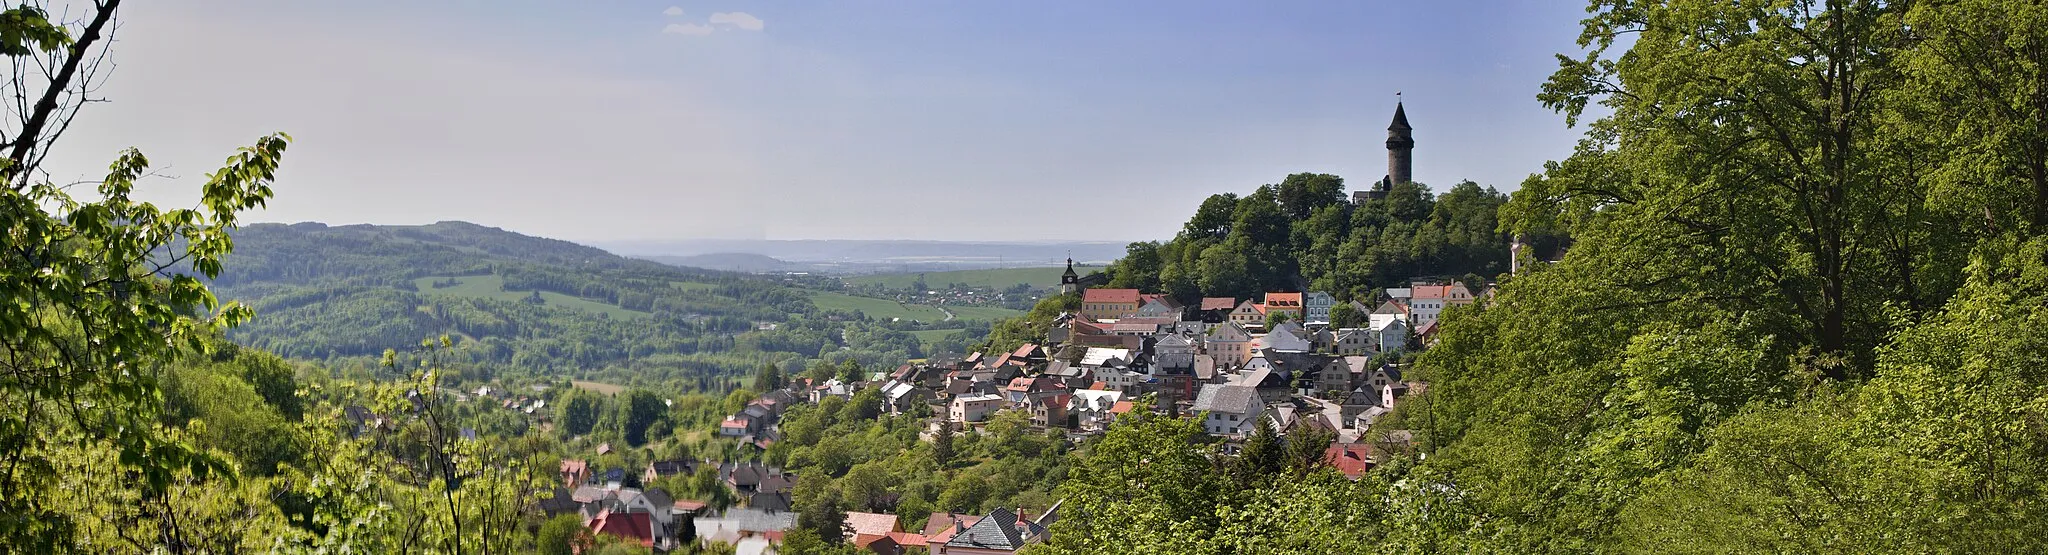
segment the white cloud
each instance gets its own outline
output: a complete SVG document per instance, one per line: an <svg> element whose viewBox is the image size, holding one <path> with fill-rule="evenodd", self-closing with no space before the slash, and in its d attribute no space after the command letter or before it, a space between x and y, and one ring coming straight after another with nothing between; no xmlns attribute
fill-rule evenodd
<svg viewBox="0 0 2048 555"><path fill-rule="evenodd" d="M693 36L701 36L710 34L714 32L714 28L708 25L693 23L686 24L669 24L663 28L662 33L679 34Z"/></svg>
<svg viewBox="0 0 2048 555"><path fill-rule="evenodd" d="M672 6L661 12L665 15L671 17L678 17L684 15L684 11L678 6Z"/></svg>
<svg viewBox="0 0 2048 555"><path fill-rule="evenodd" d="M710 16L709 21L713 24L725 24L734 26L740 29L752 31L761 31L764 27L763 20L744 12L718 12Z"/></svg>

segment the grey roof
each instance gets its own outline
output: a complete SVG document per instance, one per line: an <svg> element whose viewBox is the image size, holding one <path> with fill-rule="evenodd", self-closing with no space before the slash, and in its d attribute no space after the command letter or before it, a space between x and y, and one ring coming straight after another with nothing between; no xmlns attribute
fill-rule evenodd
<svg viewBox="0 0 2048 555"><path fill-rule="evenodd" d="M946 547L963 547L1013 551L1022 548L1028 538L1035 537L1043 533L1043 528L1037 523L1031 522L1019 523L1017 515L1012 511L998 507L946 543Z"/></svg>
<svg viewBox="0 0 2048 555"><path fill-rule="evenodd" d="M1192 409L1198 412L1216 412L1230 414L1248 415L1259 411L1261 402L1255 388L1247 386L1212 384L1202 386Z"/></svg>
<svg viewBox="0 0 2048 555"><path fill-rule="evenodd" d="M1291 332L1277 331L1264 336L1264 344L1266 348L1278 351L1312 351L1312 345L1301 337Z"/></svg>
<svg viewBox="0 0 2048 555"><path fill-rule="evenodd" d="M1160 339L1155 345L1155 348L1162 347L1192 347L1192 343L1188 339L1177 334L1169 334Z"/></svg>
<svg viewBox="0 0 2048 555"><path fill-rule="evenodd" d="M795 526L797 518L795 513L783 511L768 511L741 508L728 510L717 519L697 519L701 521L715 520L729 522L736 525L738 529L750 532L762 532L786 530Z"/></svg>

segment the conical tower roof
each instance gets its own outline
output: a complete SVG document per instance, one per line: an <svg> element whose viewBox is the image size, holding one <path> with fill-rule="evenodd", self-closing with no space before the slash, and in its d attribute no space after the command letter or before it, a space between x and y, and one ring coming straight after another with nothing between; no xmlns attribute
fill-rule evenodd
<svg viewBox="0 0 2048 555"><path fill-rule="evenodd" d="M1392 123L1389 128L1390 131L1406 131L1412 129L1405 115L1405 110L1402 104L1397 101L1397 108Z"/></svg>

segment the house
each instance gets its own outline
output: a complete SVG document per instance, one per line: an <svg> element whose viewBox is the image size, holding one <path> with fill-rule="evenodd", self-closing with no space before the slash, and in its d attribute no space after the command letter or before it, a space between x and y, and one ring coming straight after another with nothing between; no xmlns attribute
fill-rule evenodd
<svg viewBox="0 0 2048 555"><path fill-rule="evenodd" d="M1371 332L1372 347L1375 354L1400 351L1405 349L1408 341L1410 326L1404 319L1388 319L1383 321L1375 322Z"/></svg>
<svg viewBox="0 0 2048 555"><path fill-rule="evenodd" d="M636 543L641 546L651 548L656 545L651 515L644 512L619 513L604 509L584 523L592 532L615 536L629 543Z"/></svg>
<svg viewBox="0 0 2048 555"><path fill-rule="evenodd" d="M1257 327L1262 329L1267 319L1267 310L1264 305L1256 303L1248 298L1230 312L1227 323L1235 324L1242 327Z"/></svg>
<svg viewBox="0 0 2048 555"><path fill-rule="evenodd" d="M933 395L931 391L913 384L891 380L881 390L884 404L889 413L893 415L899 415L909 411L931 399Z"/></svg>
<svg viewBox="0 0 2048 555"><path fill-rule="evenodd" d="M857 512L846 512L846 529L856 534L867 534L879 536L885 536L897 531L898 523L898 517L892 514Z"/></svg>
<svg viewBox="0 0 2048 555"><path fill-rule="evenodd" d="M1414 313L1414 325L1423 326L1436 321L1447 307L1473 304L1477 300L1464 284L1455 281L1448 285L1426 285L1413 287L1413 296L1409 303Z"/></svg>
<svg viewBox="0 0 2048 555"><path fill-rule="evenodd" d="M850 399L857 389L835 377L822 384L815 386L811 389L809 401L813 404L818 404L826 397L839 397L843 399Z"/></svg>
<svg viewBox="0 0 2048 555"><path fill-rule="evenodd" d="M714 543L739 544L745 539L764 538L770 533L778 534L796 526L796 513L781 511L767 511L752 509L730 509L718 517L701 517L694 520L695 536L701 544L707 547Z"/></svg>
<svg viewBox="0 0 2048 555"><path fill-rule="evenodd" d="M945 542L932 541L930 547L933 555L977 555L1012 554L1028 545L1044 541L1048 535L1048 529L1056 515L1058 506L1036 521L1026 520L1010 510L998 507L970 525L960 525L940 533L949 533Z"/></svg>
<svg viewBox="0 0 2048 555"><path fill-rule="evenodd" d="M1213 358L1219 368L1234 368L1242 365L1252 357L1252 336L1235 322L1227 322L1210 331L1203 341L1207 354Z"/></svg>
<svg viewBox="0 0 2048 555"><path fill-rule="evenodd" d="M1285 322L1278 325L1271 331L1259 338L1261 348L1275 351L1286 352L1307 353L1314 350L1314 345L1306 339L1308 333L1295 322Z"/></svg>
<svg viewBox="0 0 2048 555"><path fill-rule="evenodd" d="M1331 311L1336 303L1334 296L1325 292L1307 292L1302 295L1303 321L1310 324L1328 325L1331 320Z"/></svg>
<svg viewBox="0 0 2048 555"><path fill-rule="evenodd" d="M1177 320L1182 317L1185 311L1183 306L1164 295L1143 295L1141 305L1133 314L1139 317L1156 317L1171 318Z"/></svg>
<svg viewBox="0 0 2048 555"><path fill-rule="evenodd" d="M675 476L687 477L695 472L696 461L678 459L678 460L657 461L651 462L643 473L642 480L642 485L651 485L660 479Z"/></svg>
<svg viewBox="0 0 2048 555"><path fill-rule="evenodd" d="M1389 300L1381 304L1368 313L1368 328L1376 327L1390 321L1399 320L1412 326L1414 322L1413 312L1405 300Z"/></svg>
<svg viewBox="0 0 2048 555"><path fill-rule="evenodd" d="M1210 434L1233 438L1244 438L1255 426L1255 422L1264 412L1264 405L1254 387L1246 385L1227 385L1209 384L1203 386L1197 396L1192 410L1204 414L1203 421L1204 429Z"/></svg>
<svg viewBox="0 0 2048 555"><path fill-rule="evenodd" d="M587 461L576 459L565 459L560 462L559 473L564 488L574 489L587 483L591 476Z"/></svg>
<svg viewBox="0 0 2048 555"><path fill-rule="evenodd" d="M1265 297L1264 310L1268 316L1278 313L1286 313L1290 320L1298 321L1303 319L1304 300L1302 293L1267 293Z"/></svg>
<svg viewBox="0 0 2048 555"><path fill-rule="evenodd" d="M1237 300L1230 297L1208 297L1202 299L1199 306L1200 321L1207 324L1219 324L1228 320L1232 312L1237 306Z"/></svg>
<svg viewBox="0 0 2048 555"><path fill-rule="evenodd" d="M1136 289L1118 289L1096 288L1084 290L1080 314L1085 319L1096 321L1118 319L1135 314L1141 306L1141 293Z"/></svg>
<svg viewBox="0 0 2048 555"><path fill-rule="evenodd" d="M1357 480L1373 468L1371 444L1363 443L1349 443L1347 444L1334 444L1325 451L1324 458L1332 467L1353 481Z"/></svg>
<svg viewBox="0 0 2048 555"><path fill-rule="evenodd" d="M1056 387L1044 392L1032 394L1028 399L1026 405L1029 411L1032 425L1044 428L1063 428L1067 426L1068 409L1073 395L1062 387Z"/></svg>
<svg viewBox="0 0 2048 555"><path fill-rule="evenodd" d="M1376 338L1371 329L1365 328L1341 328L1336 331L1333 349L1335 353L1341 356L1355 356L1375 354L1377 345Z"/></svg>
<svg viewBox="0 0 2048 555"><path fill-rule="evenodd" d="M955 397L950 406L949 417L950 421L963 423L984 421L990 413L1000 408L1003 403L1003 396L986 395L967 395Z"/></svg>
<svg viewBox="0 0 2048 555"><path fill-rule="evenodd" d="M1084 431L1101 431L1106 429L1114 417L1109 411L1116 406L1118 402L1123 400L1124 394L1119 390L1075 390L1071 396L1070 412L1076 415L1077 424Z"/></svg>
<svg viewBox="0 0 2048 555"><path fill-rule="evenodd" d="M1318 392L1334 392L1339 396L1344 396L1363 382L1370 358L1363 356L1347 356L1328 360L1317 373L1314 388Z"/></svg>

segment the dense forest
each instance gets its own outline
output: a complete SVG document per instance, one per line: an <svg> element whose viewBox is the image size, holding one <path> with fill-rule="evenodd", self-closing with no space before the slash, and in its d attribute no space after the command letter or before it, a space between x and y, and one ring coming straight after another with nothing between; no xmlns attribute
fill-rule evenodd
<svg viewBox="0 0 2048 555"><path fill-rule="evenodd" d="M2048 524L2048 377L2048 109L2048 6L2030 2L1595 2L1584 27L1585 56L1565 57L1539 98L1588 129L1576 152L1528 180L1500 210L1500 233L1527 232L1571 237L1564 258L1505 280L1494 297L1447 314L1438 344L1421 355L1414 374L1430 387L1377 427L1413 432L1414 456L1393 456L1356 484L1325 472L1241 492L1216 471L1215 456L1191 445L1197 430L1166 420L1120 428L1092 448L1079 469L1145 460L1115 481L1076 480L1060 490L1075 511L1057 525L1048 553L1461 552L1552 553L2006 553L2042 551ZM1378 285L1303 268L1305 277ZM1202 284L1203 293L1238 289Z"/></svg>
<svg viewBox="0 0 2048 555"><path fill-rule="evenodd" d="M1335 175L1300 173L1241 197L1230 193L1209 196L1172 241L1131 243L1126 256L1108 268L1109 286L1171 294L1186 304L1204 297L1258 298L1270 291L1326 291L1342 300L1371 298L1373 290L1404 286L1415 277L1466 279L1482 285L1507 268L1509 241L1498 225L1497 213L1507 196L1467 180L1437 196L1425 184L1399 182L1361 205L1346 197L1344 180Z"/></svg>

